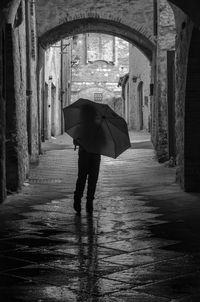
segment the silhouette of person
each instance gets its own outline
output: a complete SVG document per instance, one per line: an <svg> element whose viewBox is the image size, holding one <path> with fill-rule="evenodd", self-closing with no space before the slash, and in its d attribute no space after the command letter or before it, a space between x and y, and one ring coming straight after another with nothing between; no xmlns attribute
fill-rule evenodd
<svg viewBox="0 0 200 302"><path fill-rule="evenodd" d="M101 157L101 155L99 154L91 153L86 151L80 144L77 140L74 140L75 150L77 145L78 147L79 145L78 158L78 177L76 182L76 186L74 194L74 208L77 213L80 214L81 210L81 199L83 196L84 191L86 182L86 180L88 181L87 185L86 210L89 214L92 214L93 210L93 201L95 197L96 185L98 180Z"/></svg>
<svg viewBox="0 0 200 302"><path fill-rule="evenodd" d="M103 144L103 138L101 132L101 128L99 122L98 115L94 107L90 104L85 104L81 107L80 114L80 123L77 129L77 139L74 140L75 150L77 145L79 146L78 157L78 177L76 182L76 186L74 194L74 208L77 213L81 213L81 199L83 196L84 191L86 182L87 181L86 211L91 214L93 211L93 202L97 183L99 174L100 163L101 159L101 155L94 152L90 150L90 152L86 151L81 141L85 139L89 144L92 149L97 147L99 143L98 141L101 138L101 144ZM98 139L96 142L94 132L96 133L96 130L98 130Z"/></svg>

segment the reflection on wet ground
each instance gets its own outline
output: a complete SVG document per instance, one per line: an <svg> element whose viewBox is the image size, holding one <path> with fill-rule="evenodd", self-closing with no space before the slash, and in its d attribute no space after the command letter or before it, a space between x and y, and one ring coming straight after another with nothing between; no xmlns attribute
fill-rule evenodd
<svg viewBox="0 0 200 302"><path fill-rule="evenodd" d="M72 205L73 190L77 172L76 167L77 155L69 148L56 150L52 149L42 155L40 165L31 169L31 178L46 180L27 184L24 188L22 193L9 197L7 202L1 207L0 218L0 295L2 301L98 301L170 302L174 301L183 302L200 301L200 236L198 231L200 222L200 209L199 196L182 193L178 186L174 184L174 169L165 167L155 162L152 149L129 149L116 160L103 158L93 216L87 215L85 211L85 200L83 200L81 217L75 214ZM58 182L47 181L55 178L62 180Z"/></svg>

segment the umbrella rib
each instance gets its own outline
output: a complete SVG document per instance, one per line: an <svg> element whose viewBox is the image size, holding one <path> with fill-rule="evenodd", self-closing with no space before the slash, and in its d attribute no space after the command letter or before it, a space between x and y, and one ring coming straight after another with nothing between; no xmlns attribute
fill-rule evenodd
<svg viewBox="0 0 200 302"><path fill-rule="evenodd" d="M113 120L117 120L117 119L113 117L114 118L110 117L109 116L109 121L114 127L119 129L119 130L125 134L127 133L127 130L125 129L120 128L115 125L115 123L113 123ZM123 119L119 118L118 119L118 120L123 121Z"/></svg>

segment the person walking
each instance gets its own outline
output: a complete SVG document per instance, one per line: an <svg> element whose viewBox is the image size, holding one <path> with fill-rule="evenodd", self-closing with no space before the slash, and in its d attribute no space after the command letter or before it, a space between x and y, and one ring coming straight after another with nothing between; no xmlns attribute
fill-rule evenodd
<svg viewBox="0 0 200 302"><path fill-rule="evenodd" d="M78 154L78 178L77 176L76 186L74 194L74 203L73 205L75 210L79 215L81 211L81 199L82 199L85 187L87 180L87 186L86 207L86 211L90 214L92 214L93 210L93 201L95 197L96 186L97 184L99 173L101 159L101 155L99 154L92 153L88 152L79 144L77 140L72 141L74 142L75 149L75 151L77 146L79 147Z"/></svg>

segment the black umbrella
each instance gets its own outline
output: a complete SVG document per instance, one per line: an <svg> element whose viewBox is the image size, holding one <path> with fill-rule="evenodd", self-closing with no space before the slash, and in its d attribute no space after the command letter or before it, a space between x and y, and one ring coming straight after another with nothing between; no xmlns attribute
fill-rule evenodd
<svg viewBox="0 0 200 302"><path fill-rule="evenodd" d="M123 152L131 146L128 131L127 125L124 119L113 111L107 104L96 103L86 99L80 99L68 106L63 109L64 114L65 126L65 130L72 138L76 139L83 148L87 151L93 153L101 154L109 157L116 158Z"/></svg>

